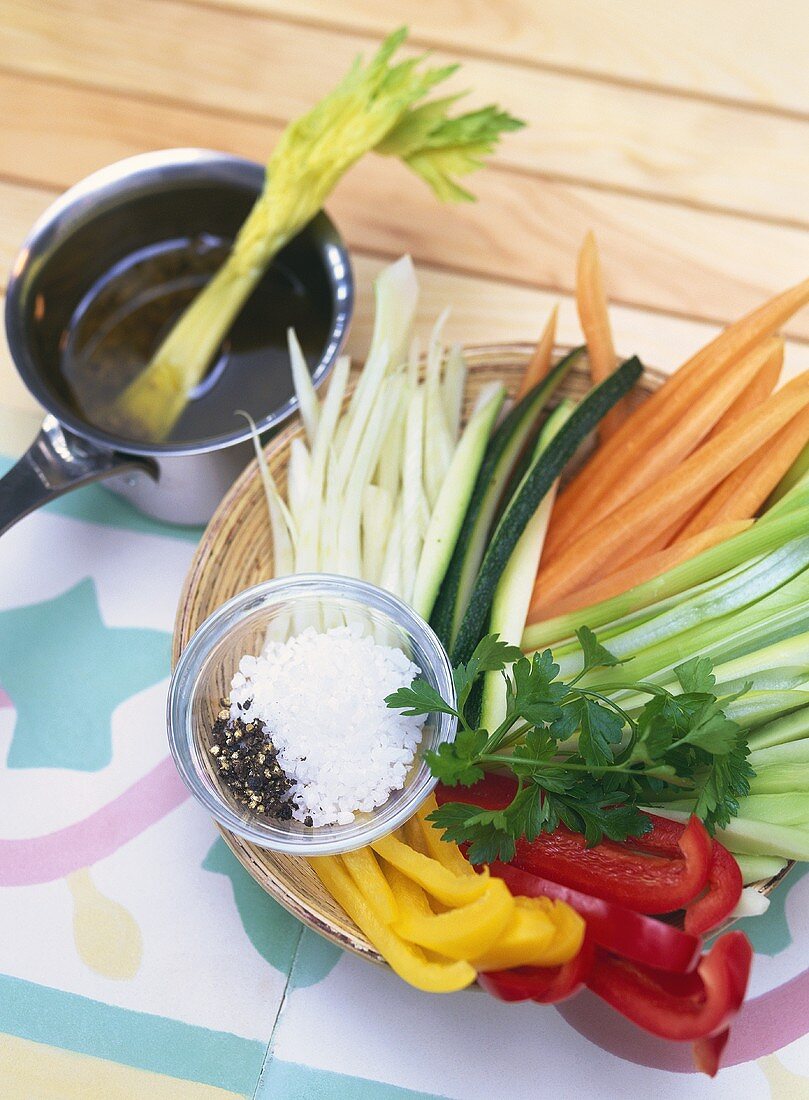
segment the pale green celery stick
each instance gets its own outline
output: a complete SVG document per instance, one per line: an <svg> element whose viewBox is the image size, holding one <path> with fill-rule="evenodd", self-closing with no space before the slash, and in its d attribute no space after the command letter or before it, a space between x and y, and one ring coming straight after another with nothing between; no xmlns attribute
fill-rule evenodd
<svg viewBox="0 0 809 1100"><path fill-rule="evenodd" d="M313 443L316 434L320 409L318 397L314 387L306 360L296 334L293 328L287 328L287 337L293 383L299 405L300 414L302 419L309 444Z"/></svg>
<svg viewBox="0 0 809 1100"><path fill-rule="evenodd" d="M457 67L427 68L419 57L392 64L392 57L407 36L404 28L389 36L366 66L358 59L337 87L307 113L286 127L267 165L265 187L239 232L227 260L178 320L156 352L149 366L127 387L109 411L109 422L139 439L164 440L183 411L190 390L199 382L231 325L276 254L318 213L338 181L359 158L373 150L399 157L445 201L466 199L471 196L452 179L473 170L496 144L500 134L523 124L492 107L451 119L447 117L448 100L421 103L425 96Z"/></svg>
<svg viewBox="0 0 809 1100"><path fill-rule="evenodd" d="M809 708L791 713L758 729L748 737L748 744L752 753L777 746L796 742L809 735Z"/></svg>
<svg viewBox="0 0 809 1100"><path fill-rule="evenodd" d="M757 771L773 766L787 766L793 764L809 764L809 737L801 735L800 739L784 742L763 748L752 748L748 759L752 767ZM809 709L803 717L804 722L809 730ZM775 722L765 728L771 729Z"/></svg>
<svg viewBox="0 0 809 1100"><path fill-rule="evenodd" d="M755 883L771 879L781 872L787 864L787 860L776 857L744 855L734 855L742 873L743 884L746 886Z"/></svg>
<svg viewBox="0 0 809 1100"><path fill-rule="evenodd" d="M572 638L580 626L587 625L601 634L601 627L647 607L666 601L666 607L675 605L677 596L699 585L727 575L733 569L775 549L802 535L809 526L809 506L764 522L759 521L747 530L656 577L620 595L583 609L533 624L527 628L523 640L523 648L528 651L549 646L559 641Z"/></svg>
<svg viewBox="0 0 809 1100"><path fill-rule="evenodd" d="M609 649L616 656L625 658L665 644L670 640L691 630L705 628L708 623L737 613L772 593L809 566L809 537L791 542L734 576L730 581L681 602L655 618L644 623L632 626L610 639Z"/></svg>
<svg viewBox="0 0 809 1100"><path fill-rule="evenodd" d="M749 691L739 698L723 705L723 710L727 717L738 723L743 729L751 730L795 710L801 709L809 704L809 692L803 691L792 690L788 691Z"/></svg>
<svg viewBox="0 0 809 1100"><path fill-rule="evenodd" d="M758 760L751 764L757 775L750 781L750 794L758 796L773 795L794 795L800 798L806 812L809 813L809 764L809 753L805 753L802 761L794 760L790 761L762 763ZM747 816L755 816L748 813Z"/></svg>
<svg viewBox="0 0 809 1100"><path fill-rule="evenodd" d="M715 837L735 854L763 856L802 861L809 861L809 828L783 826L735 817L726 828L717 829ZM650 808L650 812L685 823L690 815L689 810L672 810L667 806L662 808Z"/></svg>
<svg viewBox="0 0 809 1100"><path fill-rule="evenodd" d="M582 683L596 681L605 685L630 679L648 679L655 683L666 682L673 667L694 656L704 655L716 662L727 661L804 631L809 627L809 571L805 571L754 604L719 618L710 620L647 648L627 659L621 667L589 672ZM564 678L579 671L582 663L580 654L556 659ZM614 638L610 643L610 649L624 656Z"/></svg>
<svg viewBox="0 0 809 1100"><path fill-rule="evenodd" d="M452 457L451 463L443 482L426 530L413 584L412 606L425 619L429 619L442 581L448 567L496 418L505 398L505 388L496 382L485 394L467 423ZM428 449L431 441L426 439Z"/></svg>
<svg viewBox="0 0 809 1100"><path fill-rule="evenodd" d="M805 789L796 788L792 793L757 794L744 797L739 800L739 815L742 819L782 826L805 828L809 827L809 801L806 797Z"/></svg>
<svg viewBox="0 0 809 1100"><path fill-rule="evenodd" d="M559 483L557 479L532 516L515 546L495 590L490 619L489 632L499 634L501 639L511 644L518 645L523 634L549 521ZM509 672L508 668L501 672L489 672L485 673L480 726L491 731L497 729L506 717L506 703L504 677ZM576 404L565 399L550 415L540 431L532 458L546 450L574 410ZM519 494L522 484L515 491L515 495Z"/></svg>

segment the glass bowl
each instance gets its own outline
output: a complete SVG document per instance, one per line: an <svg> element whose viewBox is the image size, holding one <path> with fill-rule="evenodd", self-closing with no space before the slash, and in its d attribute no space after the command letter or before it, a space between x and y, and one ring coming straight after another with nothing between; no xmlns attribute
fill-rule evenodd
<svg viewBox="0 0 809 1100"><path fill-rule="evenodd" d="M357 849L396 829L411 816L437 784L424 759L424 752L455 738L456 718L442 713L427 716L419 747L402 789L393 791L385 803L372 811L357 814L351 824L308 827L295 820L283 821L256 815L235 800L219 778L209 752L211 728L243 655L260 654L269 628L275 640L285 640L310 624L322 628L359 622L364 634L372 631L377 642L398 647L420 668L421 674L453 707L456 699L450 662L436 634L409 606L386 591L363 581L327 574L299 574L266 582L245 590L216 610L195 632L179 659L170 684L167 715L169 743L177 768L190 791L224 828L259 846L290 855L327 855Z"/></svg>

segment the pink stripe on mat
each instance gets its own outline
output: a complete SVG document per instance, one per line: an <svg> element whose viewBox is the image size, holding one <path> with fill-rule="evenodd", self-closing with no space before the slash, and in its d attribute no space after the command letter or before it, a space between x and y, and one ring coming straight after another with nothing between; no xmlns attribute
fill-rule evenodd
<svg viewBox="0 0 809 1100"><path fill-rule="evenodd" d="M7 708L13 708L14 705L12 700L8 694L0 686L0 709Z"/></svg>
<svg viewBox="0 0 809 1100"><path fill-rule="evenodd" d="M178 775L171 757L166 758L119 796L83 820L52 833L32 838L0 840L0 886L24 886L54 881L110 855L165 816L190 796Z"/></svg>

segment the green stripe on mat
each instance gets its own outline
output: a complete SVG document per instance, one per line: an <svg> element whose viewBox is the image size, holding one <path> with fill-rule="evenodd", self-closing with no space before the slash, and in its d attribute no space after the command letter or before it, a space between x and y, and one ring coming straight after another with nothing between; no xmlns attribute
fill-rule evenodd
<svg viewBox="0 0 809 1100"><path fill-rule="evenodd" d="M444 1100L439 1094L427 1093L354 1076L314 1068L300 1064L280 1061L273 1057L267 1062L253 1100L337 1100Z"/></svg>
<svg viewBox="0 0 809 1100"><path fill-rule="evenodd" d="M154 1015L117 1007L6 975L0 975L0 1032L178 1078L219 1087L247 1096L253 1095L266 1054L264 1043Z"/></svg>
<svg viewBox="0 0 809 1100"><path fill-rule="evenodd" d="M181 539L186 541L197 542L202 534L204 527L182 527L151 519L143 515L124 500L99 485L89 485L68 493L45 506L46 511L106 526ZM0 477L13 465L13 460L0 455Z"/></svg>

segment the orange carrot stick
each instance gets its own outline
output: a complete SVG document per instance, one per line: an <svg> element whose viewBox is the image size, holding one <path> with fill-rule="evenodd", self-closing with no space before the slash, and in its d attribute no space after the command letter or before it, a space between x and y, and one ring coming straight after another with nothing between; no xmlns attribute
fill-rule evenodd
<svg viewBox="0 0 809 1100"><path fill-rule="evenodd" d="M678 535L677 541L696 535L716 523L754 516L803 449L809 439L809 409L804 409L782 428L780 432L733 471L713 492L694 516Z"/></svg>
<svg viewBox="0 0 809 1100"><path fill-rule="evenodd" d="M746 354L765 337L773 333L790 317L809 301L809 278L777 296L724 330L690 359L640 407L633 411L617 432L602 444L593 458L557 499L546 543L546 554L551 555L575 534L582 519L614 479L616 466L623 469L633 462L642 461L650 446L688 413L694 394L731 363Z"/></svg>
<svg viewBox="0 0 809 1100"><path fill-rule="evenodd" d="M748 411L761 405L774 390L778 382L783 365L784 353L784 340L776 339L777 348L761 369L759 373L726 411L706 438L706 441L712 438Z"/></svg>
<svg viewBox="0 0 809 1100"><path fill-rule="evenodd" d="M702 552L746 530L754 521L749 519L740 521L718 524L685 541L639 558L630 565L561 598L550 605L542 604L540 609L543 620L584 608L621 594L636 586L662 574Z"/></svg>
<svg viewBox="0 0 809 1100"><path fill-rule="evenodd" d="M526 367L515 398L517 402L546 377L551 367L558 317L558 304L552 308L544 330L530 360Z"/></svg>
<svg viewBox="0 0 809 1100"><path fill-rule="evenodd" d="M586 235L578 257L576 283L576 298L578 314L587 345L591 376L594 384L598 384L615 370L617 361L609 318L607 300L603 282L602 271L594 234L591 230ZM602 441L614 433L628 414L623 398L604 418L598 428L598 436Z"/></svg>
<svg viewBox="0 0 809 1100"><path fill-rule="evenodd" d="M701 386L701 392L694 394L689 411L674 427L651 444L643 459L627 465L622 469L614 466L613 479L574 531L577 537L678 466L705 438L722 415L774 356L780 360L782 352L781 342L770 338L730 365L708 385ZM549 550L544 557L545 562L552 562L572 540L572 536L555 551Z"/></svg>
<svg viewBox="0 0 809 1100"><path fill-rule="evenodd" d="M809 374L808 370L792 380L757 409L751 410L711 441L703 445L680 465L585 532L553 561L539 570L532 603L534 610L573 591L604 571L613 572L626 563L639 546L649 545L680 516L685 516L695 499L703 497L809 404Z"/></svg>

